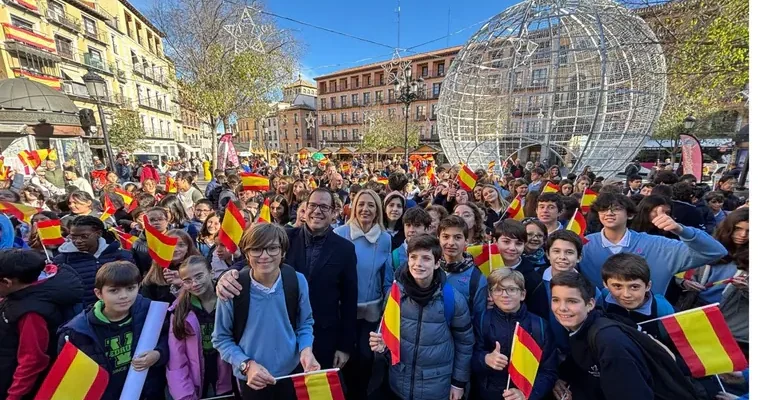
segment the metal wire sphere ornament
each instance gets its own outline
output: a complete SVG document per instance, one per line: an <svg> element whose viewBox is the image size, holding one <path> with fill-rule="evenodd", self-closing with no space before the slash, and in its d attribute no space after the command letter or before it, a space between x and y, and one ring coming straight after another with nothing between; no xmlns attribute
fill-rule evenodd
<svg viewBox="0 0 758 400"><path fill-rule="evenodd" d="M493 159L499 165L507 158L538 161L546 159L579 173L588 165L596 174L609 176L625 167L649 137L663 107L666 94L666 65L661 47L647 23L627 9L609 0L528 0L508 8L485 23L460 50L443 82L438 108L438 126L442 149L451 163L465 162L474 168L485 168Z"/></svg>

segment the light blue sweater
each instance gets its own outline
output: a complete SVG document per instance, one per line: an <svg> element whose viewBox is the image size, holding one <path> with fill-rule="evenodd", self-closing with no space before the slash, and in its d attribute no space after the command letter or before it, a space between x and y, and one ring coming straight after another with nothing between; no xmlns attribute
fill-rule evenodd
<svg viewBox="0 0 758 400"><path fill-rule="evenodd" d="M235 342L233 335L233 322L234 318L233 301L219 301L216 308L215 327L211 341L223 360L232 365L235 376L240 379L246 379L239 371L238 366L243 362L250 359L266 368L272 376L276 377L290 374L299 364L300 353L304 348L312 347L314 336L312 311L309 300L308 283L304 276L298 272L297 276L300 290L298 324L297 329L293 330L288 317L281 277L274 284L272 293L265 293L252 284L249 291L250 301L247 324L239 343Z"/></svg>
<svg viewBox="0 0 758 400"><path fill-rule="evenodd" d="M629 230L629 245L623 248L621 252L637 254L645 258L650 268L652 284L651 291L655 294L664 294L671 279L677 273L702 266L720 259L728 253L722 244L703 231L689 227L684 226L680 237L681 241ZM604 263L613 253L607 248L602 247L602 231L585 236L589 242L583 247L583 256L579 266L579 271L597 287L602 288L601 268Z"/></svg>
<svg viewBox="0 0 758 400"><path fill-rule="evenodd" d="M358 304L370 302L383 299L384 294L388 292L393 280L393 272L391 250L391 236L386 232L381 233L376 243L372 244L364 237L360 237L355 240L351 240L350 231L350 225L346 224L334 230L334 233L350 241L354 244L357 261L358 291ZM382 276L382 266L384 271Z"/></svg>

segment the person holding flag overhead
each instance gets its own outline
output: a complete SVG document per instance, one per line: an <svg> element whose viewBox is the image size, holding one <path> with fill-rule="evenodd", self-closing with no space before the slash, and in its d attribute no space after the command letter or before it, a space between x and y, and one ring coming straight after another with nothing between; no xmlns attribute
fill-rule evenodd
<svg viewBox="0 0 758 400"><path fill-rule="evenodd" d="M182 283L178 273L178 266L192 255L202 255L194 244L193 240L185 231L178 229L170 230L164 234L159 232L148 223L145 223L145 233L148 253L153 261L150 268L144 276L141 286L141 294L148 299L165 302L170 304L174 302L182 287Z"/></svg>
<svg viewBox="0 0 758 400"><path fill-rule="evenodd" d="M43 255L33 250L12 249L0 251L0 293L3 318L0 319L0 390L3 398L16 400L33 398L39 387L42 375L49 367L57 352L54 338L58 327L74 314L75 308L80 304L83 291L81 281L77 273L67 266L60 266L56 268L46 268L46 260Z"/></svg>
<svg viewBox="0 0 758 400"><path fill-rule="evenodd" d="M394 350L399 352L399 359L389 367L389 385L392 393L383 398L426 400L438 400L442 399L459 400L463 397L465 387L469 380L474 337L470 316L465 298L450 285L446 283L445 274L439 269L442 252L439 242L434 236L424 234L413 238L408 243L409 263L394 274L400 301L395 320L383 325L388 328L380 332L371 332L369 342L372 351L394 358L385 344L391 342L390 335L399 334L396 339L401 345ZM385 319L394 314L385 312ZM388 334L388 342L383 338Z"/></svg>

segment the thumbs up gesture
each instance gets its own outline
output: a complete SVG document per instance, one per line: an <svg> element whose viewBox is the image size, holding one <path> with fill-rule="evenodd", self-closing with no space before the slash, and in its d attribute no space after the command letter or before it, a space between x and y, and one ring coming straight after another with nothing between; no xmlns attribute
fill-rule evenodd
<svg viewBox="0 0 758 400"><path fill-rule="evenodd" d="M504 369L508 364L509 359L505 355L501 354L500 349L500 343L496 341L495 345L495 349L490 353L485 356L485 363L491 368L495 370L500 371Z"/></svg>

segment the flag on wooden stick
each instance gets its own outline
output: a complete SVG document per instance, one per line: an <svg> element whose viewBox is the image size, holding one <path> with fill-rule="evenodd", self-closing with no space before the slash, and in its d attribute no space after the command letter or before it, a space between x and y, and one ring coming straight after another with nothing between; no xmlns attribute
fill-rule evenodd
<svg viewBox="0 0 758 400"><path fill-rule="evenodd" d="M115 228L110 228L111 231L116 235L120 242L122 249L127 250L132 250L134 243L138 242L138 237L121 231Z"/></svg>
<svg viewBox="0 0 758 400"><path fill-rule="evenodd" d="M596 201L598 194L588 188L586 188L583 193L580 204L582 213L588 213L593 203Z"/></svg>
<svg viewBox="0 0 758 400"><path fill-rule="evenodd" d="M462 188L467 191L471 192L476 185L477 179L477 175L472 171L468 165L463 165L460 170L457 177L459 183Z"/></svg>
<svg viewBox="0 0 758 400"><path fill-rule="evenodd" d="M401 298L400 289L397 282L393 282L387 302L382 320L381 327L382 338L391 354L391 364L394 365L400 362L400 327L401 317L400 310Z"/></svg>
<svg viewBox="0 0 758 400"><path fill-rule="evenodd" d="M524 394L524 397L528 399L530 395L535 382L542 354L542 350L537 343L525 329L517 322L515 331L508 370L509 377L517 388Z"/></svg>
<svg viewBox="0 0 758 400"><path fill-rule="evenodd" d="M52 366L35 397L35 400L99 400L104 395L109 379L108 373L93 360L69 342L66 342L56 360Z"/></svg>
<svg viewBox="0 0 758 400"><path fill-rule="evenodd" d="M150 225L146 217L143 217L143 223L149 256L160 266L167 269L170 266L175 248L179 238L169 236L160 232L154 227Z"/></svg>
<svg viewBox="0 0 758 400"><path fill-rule="evenodd" d="M36 223L39 239L43 246L58 246L66 242L61 233L61 225L60 220L51 220L41 221Z"/></svg>
<svg viewBox="0 0 758 400"><path fill-rule="evenodd" d="M271 223L270 198L266 198L264 202L261 206L258 213L257 223Z"/></svg>
<svg viewBox="0 0 758 400"><path fill-rule="evenodd" d="M575 233L581 238L583 243L585 244L589 242L584 235L587 227L587 223L582 213L578 212L580 211L576 209L572 218L568 223L565 229Z"/></svg>
<svg viewBox="0 0 758 400"><path fill-rule="evenodd" d="M297 400L345 400L338 370L324 370L313 373L298 374L292 377L295 389Z"/></svg>
<svg viewBox="0 0 758 400"><path fill-rule="evenodd" d="M541 193L559 193L560 191L560 186L551 182L546 182L545 187L544 185L543 190Z"/></svg>

